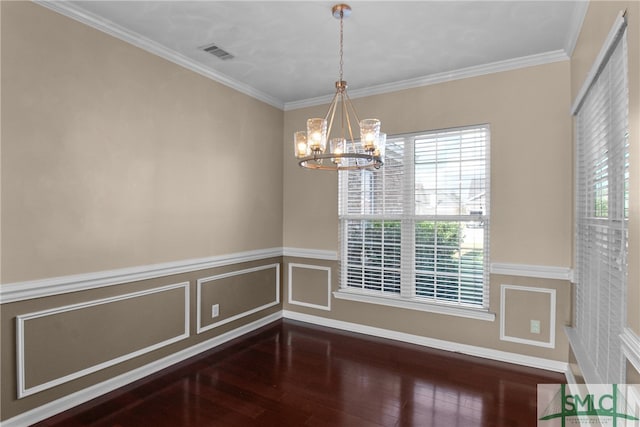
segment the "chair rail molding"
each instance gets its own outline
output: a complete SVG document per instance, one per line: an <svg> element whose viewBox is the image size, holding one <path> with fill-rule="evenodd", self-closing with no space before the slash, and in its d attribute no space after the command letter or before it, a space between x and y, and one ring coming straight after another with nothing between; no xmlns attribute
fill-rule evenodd
<svg viewBox="0 0 640 427"><path fill-rule="evenodd" d="M549 279L564 280L571 281L573 276L572 268L566 267L522 264L502 263L491 263L490 268L490 274L516 276Z"/></svg>
<svg viewBox="0 0 640 427"><path fill-rule="evenodd" d="M171 275L206 269L282 256L284 250L280 247L269 248L207 257L125 268L80 274L48 278L36 280L10 283L0 285L0 304L8 303L37 298L47 297L55 295L93 289Z"/></svg>

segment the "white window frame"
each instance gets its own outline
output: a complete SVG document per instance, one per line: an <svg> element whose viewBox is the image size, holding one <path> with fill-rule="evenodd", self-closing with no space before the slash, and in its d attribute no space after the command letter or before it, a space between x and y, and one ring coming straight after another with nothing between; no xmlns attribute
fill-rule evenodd
<svg viewBox="0 0 640 427"><path fill-rule="evenodd" d="M495 321L495 313L489 312L489 212L490 200L489 196L490 182L490 128L488 124L477 125L391 136L388 141L400 138L404 139L404 151L402 162L402 211L395 210L391 213L375 214L376 215L348 212L348 172L341 172L339 181L340 253L340 289L333 294L336 298L341 299L457 316L488 321ZM415 186L415 157L414 140L433 135L468 131L481 130L487 134L484 149L485 206L482 214L457 215L416 215ZM423 298L416 295L415 242L415 225L417 221L447 221L477 222L484 231L483 260L482 278L483 282L482 305L472 305L446 302ZM348 237L346 228L349 220L401 221L401 246L400 293L393 293L347 286L347 255ZM370 199L369 195L361 194L361 202ZM365 173L381 173L379 170ZM381 168L390 167L388 163Z"/></svg>

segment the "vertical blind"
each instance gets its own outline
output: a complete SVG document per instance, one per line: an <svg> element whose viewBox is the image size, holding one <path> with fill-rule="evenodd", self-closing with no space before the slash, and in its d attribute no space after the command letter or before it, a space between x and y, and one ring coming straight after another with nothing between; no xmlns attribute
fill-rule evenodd
<svg viewBox="0 0 640 427"><path fill-rule="evenodd" d="M626 32L622 26L598 68L598 72L577 109L576 118L576 198L575 321L575 329L585 352L601 381L607 383L621 383L625 382L623 358L619 336L623 332L626 316L627 228L628 210L628 97Z"/></svg>
<svg viewBox="0 0 640 427"><path fill-rule="evenodd" d="M341 286L348 289L426 302L484 308L488 307L489 152L489 127L484 125L397 136L388 138L384 166L379 170L344 171L340 176L340 196L339 211L341 230Z"/></svg>

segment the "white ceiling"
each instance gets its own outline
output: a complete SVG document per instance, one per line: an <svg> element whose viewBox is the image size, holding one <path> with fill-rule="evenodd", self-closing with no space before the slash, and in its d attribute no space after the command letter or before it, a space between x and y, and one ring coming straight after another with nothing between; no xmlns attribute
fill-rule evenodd
<svg viewBox="0 0 640 427"><path fill-rule="evenodd" d="M331 15L331 6L338 2L312 1L81 1L63 2L43 1L43 5L93 26L281 108L293 107L326 101L338 76L338 53L339 21ZM352 15L344 21L344 78L348 81L351 96L426 84L434 81L522 66L567 59L571 53L586 10L586 1L351 1ZM223 61L198 48L214 43L234 55L234 59Z"/></svg>

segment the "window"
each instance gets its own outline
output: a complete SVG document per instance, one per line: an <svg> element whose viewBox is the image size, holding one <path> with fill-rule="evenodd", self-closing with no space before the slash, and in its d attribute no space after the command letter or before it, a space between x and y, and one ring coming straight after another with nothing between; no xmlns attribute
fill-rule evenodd
<svg viewBox="0 0 640 427"><path fill-rule="evenodd" d="M390 137L387 141L384 166L379 170L346 171L340 174L341 292L356 293L388 299L486 310L488 306L489 168L489 126L483 125Z"/></svg>
<svg viewBox="0 0 640 427"><path fill-rule="evenodd" d="M581 366L592 366L594 371L584 375L589 383L623 383L625 379L623 358L619 336L623 331L626 318L627 227L628 217L628 109L627 52L624 20L620 19L610 35L610 45L605 44L600 61L596 61L594 76L574 110L576 135L576 172L575 301L575 329L569 333L570 342Z"/></svg>

